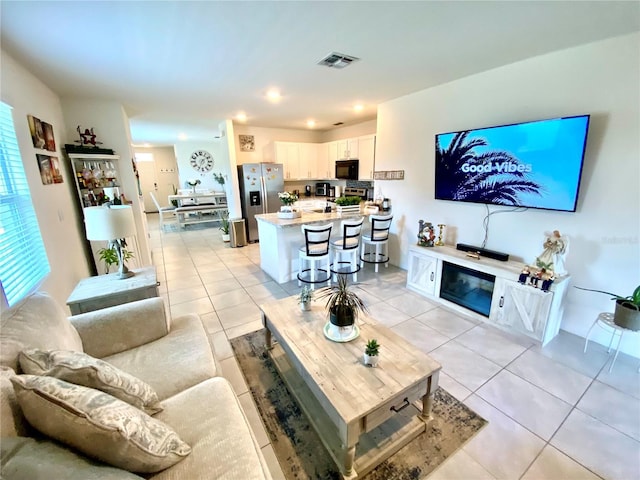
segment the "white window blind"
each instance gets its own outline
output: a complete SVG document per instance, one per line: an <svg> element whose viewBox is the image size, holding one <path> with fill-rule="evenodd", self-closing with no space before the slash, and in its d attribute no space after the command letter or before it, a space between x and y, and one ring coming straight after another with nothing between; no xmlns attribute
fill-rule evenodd
<svg viewBox="0 0 640 480"><path fill-rule="evenodd" d="M43 280L50 271L49 264L32 202L23 164L17 142L11 108L0 101L0 280L8 305L12 306L26 295Z"/></svg>

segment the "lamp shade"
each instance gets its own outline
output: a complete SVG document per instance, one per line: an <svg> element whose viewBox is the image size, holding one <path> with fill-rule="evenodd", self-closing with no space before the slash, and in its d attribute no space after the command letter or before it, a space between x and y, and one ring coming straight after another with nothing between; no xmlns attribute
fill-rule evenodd
<svg viewBox="0 0 640 480"><path fill-rule="evenodd" d="M88 240L111 240L123 238L135 235L136 230L132 207L128 205L112 205L111 207L103 206L83 208L84 213L86 234Z"/></svg>

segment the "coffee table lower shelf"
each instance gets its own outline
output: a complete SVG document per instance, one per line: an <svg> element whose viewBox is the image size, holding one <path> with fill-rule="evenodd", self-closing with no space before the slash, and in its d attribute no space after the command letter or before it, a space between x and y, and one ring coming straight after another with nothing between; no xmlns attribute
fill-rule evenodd
<svg viewBox="0 0 640 480"><path fill-rule="evenodd" d="M421 412L415 405L411 404L374 429L361 435L357 444L353 471L352 475L347 477L344 470L345 452L341 444L336 427L308 386L293 366L282 348L279 344L274 343L270 355L283 380L305 414L338 467L344 478L353 479L364 475L372 470L426 430L426 424L419 416Z"/></svg>

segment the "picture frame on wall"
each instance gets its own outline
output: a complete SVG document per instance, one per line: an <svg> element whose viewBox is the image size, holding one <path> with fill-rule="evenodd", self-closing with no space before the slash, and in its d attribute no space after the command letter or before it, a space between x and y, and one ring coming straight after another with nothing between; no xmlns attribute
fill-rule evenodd
<svg viewBox="0 0 640 480"><path fill-rule="evenodd" d="M55 140L53 130L53 126L47 122L41 121L43 129L45 142L45 147L44 147L47 151L56 152L56 147Z"/></svg>
<svg viewBox="0 0 640 480"><path fill-rule="evenodd" d="M49 156L49 155L36 154L39 169L42 183L43 185L47 185L63 183L63 178L58 157Z"/></svg>
<svg viewBox="0 0 640 480"><path fill-rule="evenodd" d="M251 152L255 151L255 139L253 135L239 135L239 137L240 151L247 152Z"/></svg>
<svg viewBox="0 0 640 480"><path fill-rule="evenodd" d="M45 149L46 143L44 131L42 123L40 119L31 115L27 115L29 126L30 131L34 148L41 149Z"/></svg>

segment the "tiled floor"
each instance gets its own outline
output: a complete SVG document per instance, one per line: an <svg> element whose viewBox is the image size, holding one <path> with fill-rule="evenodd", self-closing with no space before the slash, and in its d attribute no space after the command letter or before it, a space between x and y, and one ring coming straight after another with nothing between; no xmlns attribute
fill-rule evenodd
<svg viewBox="0 0 640 480"><path fill-rule="evenodd" d="M635 480L640 478L640 376L637 372L638 360L620 354L612 373L607 372L611 358L604 347L591 343L587 354L583 354L584 339L562 332L544 350L533 342L511 336L453 313L407 290L405 271L391 266L376 275L367 267L360 275L364 299L375 317L442 363L441 385L489 421L485 428L430 476L430 480L512 479L535 480L588 479ZM212 340L225 377L229 379L238 393L275 478L284 478L229 345L229 339L261 328L258 303L299 293L296 282L279 285L260 269L258 244L234 249L222 242L216 227L160 233L156 215L149 215L153 261L157 267L162 292L174 316L188 311L201 314Z"/></svg>

